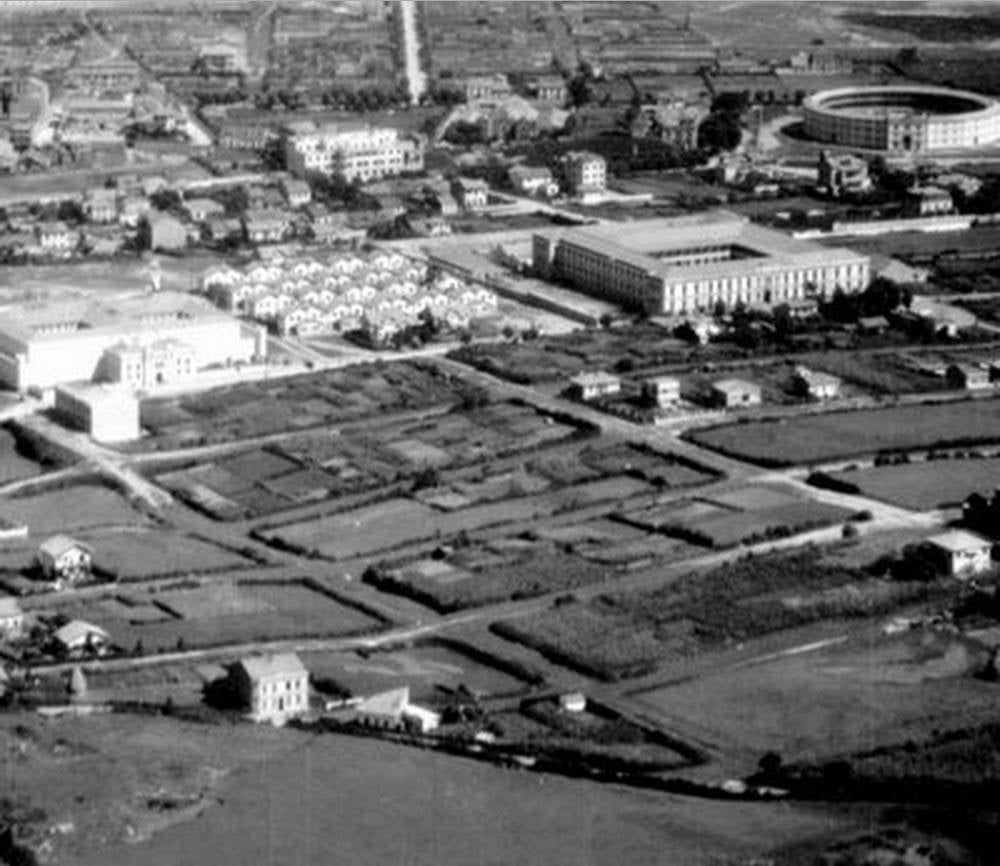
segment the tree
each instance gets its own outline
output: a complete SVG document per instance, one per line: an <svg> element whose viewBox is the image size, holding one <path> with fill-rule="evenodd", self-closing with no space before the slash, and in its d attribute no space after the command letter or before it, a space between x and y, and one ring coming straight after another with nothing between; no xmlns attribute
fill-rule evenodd
<svg viewBox="0 0 1000 866"><path fill-rule="evenodd" d="M86 216L80 203L74 200L64 200L59 205L56 213L57 219L64 222L74 224L79 224L86 221Z"/></svg>
<svg viewBox="0 0 1000 866"><path fill-rule="evenodd" d="M714 152L734 150L739 144L742 136L738 117L728 113L715 113L708 116L698 129L698 147Z"/></svg>
<svg viewBox="0 0 1000 866"><path fill-rule="evenodd" d="M779 773L783 766L783 760L780 754L772 751L763 755L758 764L758 771L760 775L767 777L773 778Z"/></svg>
<svg viewBox="0 0 1000 866"><path fill-rule="evenodd" d="M149 200L152 206L161 211L178 211L182 206L182 200L180 195L176 190L164 188L157 191L149 196Z"/></svg>

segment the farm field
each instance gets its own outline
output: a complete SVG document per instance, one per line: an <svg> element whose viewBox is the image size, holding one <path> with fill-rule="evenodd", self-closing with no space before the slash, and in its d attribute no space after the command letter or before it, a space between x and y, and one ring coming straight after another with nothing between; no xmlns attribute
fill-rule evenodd
<svg viewBox="0 0 1000 866"><path fill-rule="evenodd" d="M480 549L474 551L471 556L456 554L448 560L423 560L378 572L377 576L365 579L381 589L410 597L445 613L506 600L527 598L595 583L609 578L613 574L610 568L556 551L548 545L533 545L529 542L506 553Z"/></svg>
<svg viewBox="0 0 1000 866"><path fill-rule="evenodd" d="M961 638L931 631L915 631L902 636L884 637L874 627L870 633L818 651L706 674L692 682L674 684L637 696L663 715L688 721L716 741L736 745L755 757L773 749L787 760L812 760L926 737L935 729L993 719L996 691L970 675L984 659L983 650L970 649ZM735 705L742 708L738 714L730 711Z"/></svg>
<svg viewBox="0 0 1000 866"><path fill-rule="evenodd" d="M247 557L207 540L174 530L131 525L105 528L85 528L74 532L74 537L92 547L94 571L106 577L125 581L254 567L256 563ZM33 567L39 539L30 537L26 540L13 543L4 549L3 572L23 572Z"/></svg>
<svg viewBox="0 0 1000 866"><path fill-rule="evenodd" d="M859 252L880 254L915 262L929 262L936 256L947 256L951 254L979 254L1000 251L1000 230L995 226L980 226L969 230L946 232L894 232L875 237L867 236L837 236L825 242L831 245L848 245Z"/></svg>
<svg viewBox="0 0 1000 866"><path fill-rule="evenodd" d="M559 422L529 407L513 403L498 403L459 412L433 412L402 421L370 422L364 426L302 437L182 470L160 473L158 481L218 519L263 516L302 504L365 491L431 471L456 470L467 464L543 447L580 434L580 428Z"/></svg>
<svg viewBox="0 0 1000 866"><path fill-rule="evenodd" d="M610 371L624 359L637 368L684 362L690 354L690 347L682 341L670 337L666 331L653 325L639 325L630 328L598 331L590 330L515 344L481 344L457 350L451 354L456 359L513 381L528 384L550 383L560 381L585 370L606 369Z"/></svg>
<svg viewBox="0 0 1000 866"><path fill-rule="evenodd" d="M146 518L132 508L124 497L116 491L97 483L84 483L42 492L0 499L0 517L11 521L26 523L33 538L43 537L50 534L107 526L139 526L148 524Z"/></svg>
<svg viewBox="0 0 1000 866"><path fill-rule="evenodd" d="M486 527L545 517L558 511L569 510L608 501L622 501L649 491L649 486L640 480L624 476L612 477L567 487L532 497L523 497L450 511L440 512L418 501L396 497L373 505L302 522L257 531L257 535L270 543L315 553L333 559L347 559L371 554L409 543L435 538L445 539L463 532L469 532Z"/></svg>
<svg viewBox="0 0 1000 866"><path fill-rule="evenodd" d="M766 465L778 466L815 463L889 450L908 450L1000 441L1000 400L986 399L906 406L872 410L840 412L723 426L695 431L690 437L697 443L729 455Z"/></svg>
<svg viewBox="0 0 1000 866"><path fill-rule="evenodd" d="M697 497L669 501L625 512L621 519L629 524L651 531L679 537L712 547L725 547L804 530L842 521L850 516L849 510L812 500L789 488L759 484L741 487L710 497Z"/></svg>
<svg viewBox="0 0 1000 866"><path fill-rule="evenodd" d="M33 711L0 713L0 746L5 754L18 753L19 759L5 767L4 795L42 810L37 839L48 838L55 860L77 864L94 853L102 864L117 862L102 849L118 841L124 845L186 817L184 808L165 811L154 806L157 796L167 803L176 798L177 804L213 804L218 786L227 775L288 753L307 738L297 732L253 725L211 725L182 722L178 719L120 714L95 715L82 720L75 718L41 720ZM52 835L47 831L55 817L74 823L74 833Z"/></svg>
<svg viewBox="0 0 1000 866"><path fill-rule="evenodd" d="M603 595L589 601L566 604L491 627L497 634L532 647L554 661L608 681L650 674L666 662L680 661L737 643L830 618L868 616L926 596L933 588L924 584L899 584L873 579L855 568L823 559L819 550L806 550L788 554L776 554L737 561L708 572L688 574L657 590Z"/></svg>
<svg viewBox="0 0 1000 866"><path fill-rule="evenodd" d="M989 494L1000 485L1000 457L983 459L956 459L920 461L897 465L889 465L831 473L832 477L844 483L855 485L861 493L908 508L922 511L936 508L957 506L972 493Z"/></svg>
<svg viewBox="0 0 1000 866"><path fill-rule="evenodd" d="M256 862L264 851L272 861L310 866L339 862L361 865L393 863L475 863L484 866L508 866L512 863L544 863L548 866L679 863L708 866L724 858L758 853L840 827L842 819L774 805L693 800L555 777L513 772L440 754L363 739L327 735L280 759L234 777L221 791L223 802L196 821L174 827L148 842L117 848L81 862L81 866L114 863L118 866L165 866L183 862L206 862L226 866Z"/></svg>
<svg viewBox="0 0 1000 866"><path fill-rule="evenodd" d="M46 607L46 611L92 622L108 631L114 643L126 650L132 650L139 641L146 652L174 650L180 640L187 648L297 636L337 636L375 629L381 622L301 583L232 582L221 578L209 582L179 581L171 586L149 591L118 589L99 596L61 600Z"/></svg>
<svg viewBox="0 0 1000 866"><path fill-rule="evenodd" d="M232 441L253 437L342 423L385 413L451 405L457 402L464 386L460 381L429 363L403 362L392 364L363 364L339 370L293 377L286 380L245 384L182 397L147 400L141 406L141 422L150 434L132 446L138 450L166 449Z"/></svg>
<svg viewBox="0 0 1000 866"><path fill-rule="evenodd" d="M426 643L401 649L363 654L347 652L304 653L300 656L315 681L327 678L357 697L409 685L413 700L434 703L446 692L462 686L474 694L488 696L515 694L525 689L525 681L502 669L472 655L458 643Z"/></svg>

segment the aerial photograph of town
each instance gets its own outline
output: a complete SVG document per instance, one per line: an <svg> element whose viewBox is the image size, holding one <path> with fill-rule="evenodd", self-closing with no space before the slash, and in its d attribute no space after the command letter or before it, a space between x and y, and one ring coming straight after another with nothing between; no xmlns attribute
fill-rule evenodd
<svg viewBox="0 0 1000 866"><path fill-rule="evenodd" d="M0 866L997 866L1000 862L1000 2L349 0L0 0Z"/></svg>

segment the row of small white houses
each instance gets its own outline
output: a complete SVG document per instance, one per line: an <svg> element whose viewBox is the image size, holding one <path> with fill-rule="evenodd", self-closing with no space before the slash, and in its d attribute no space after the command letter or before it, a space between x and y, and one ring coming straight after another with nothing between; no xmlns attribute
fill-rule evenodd
<svg viewBox="0 0 1000 866"><path fill-rule="evenodd" d="M230 268L215 268L203 275L202 288L226 309L275 326L279 334L305 336L364 328L376 339L385 339L410 326L418 324L422 315L429 312L435 320L455 329L468 327L472 320L496 313L497 299L489 290L471 285L447 273L431 277L426 265L411 262L398 254L380 254L367 259L348 254L323 263L314 260L276 261L255 266L243 272Z"/></svg>

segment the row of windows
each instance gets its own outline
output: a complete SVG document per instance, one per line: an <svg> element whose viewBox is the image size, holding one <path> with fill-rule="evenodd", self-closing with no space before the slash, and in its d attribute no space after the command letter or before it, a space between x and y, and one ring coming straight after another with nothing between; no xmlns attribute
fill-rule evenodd
<svg viewBox="0 0 1000 866"><path fill-rule="evenodd" d="M275 694L281 692L303 692L307 682L303 679L297 679L295 680L287 680L283 683L273 682L267 682L261 683L260 688L262 694Z"/></svg>

